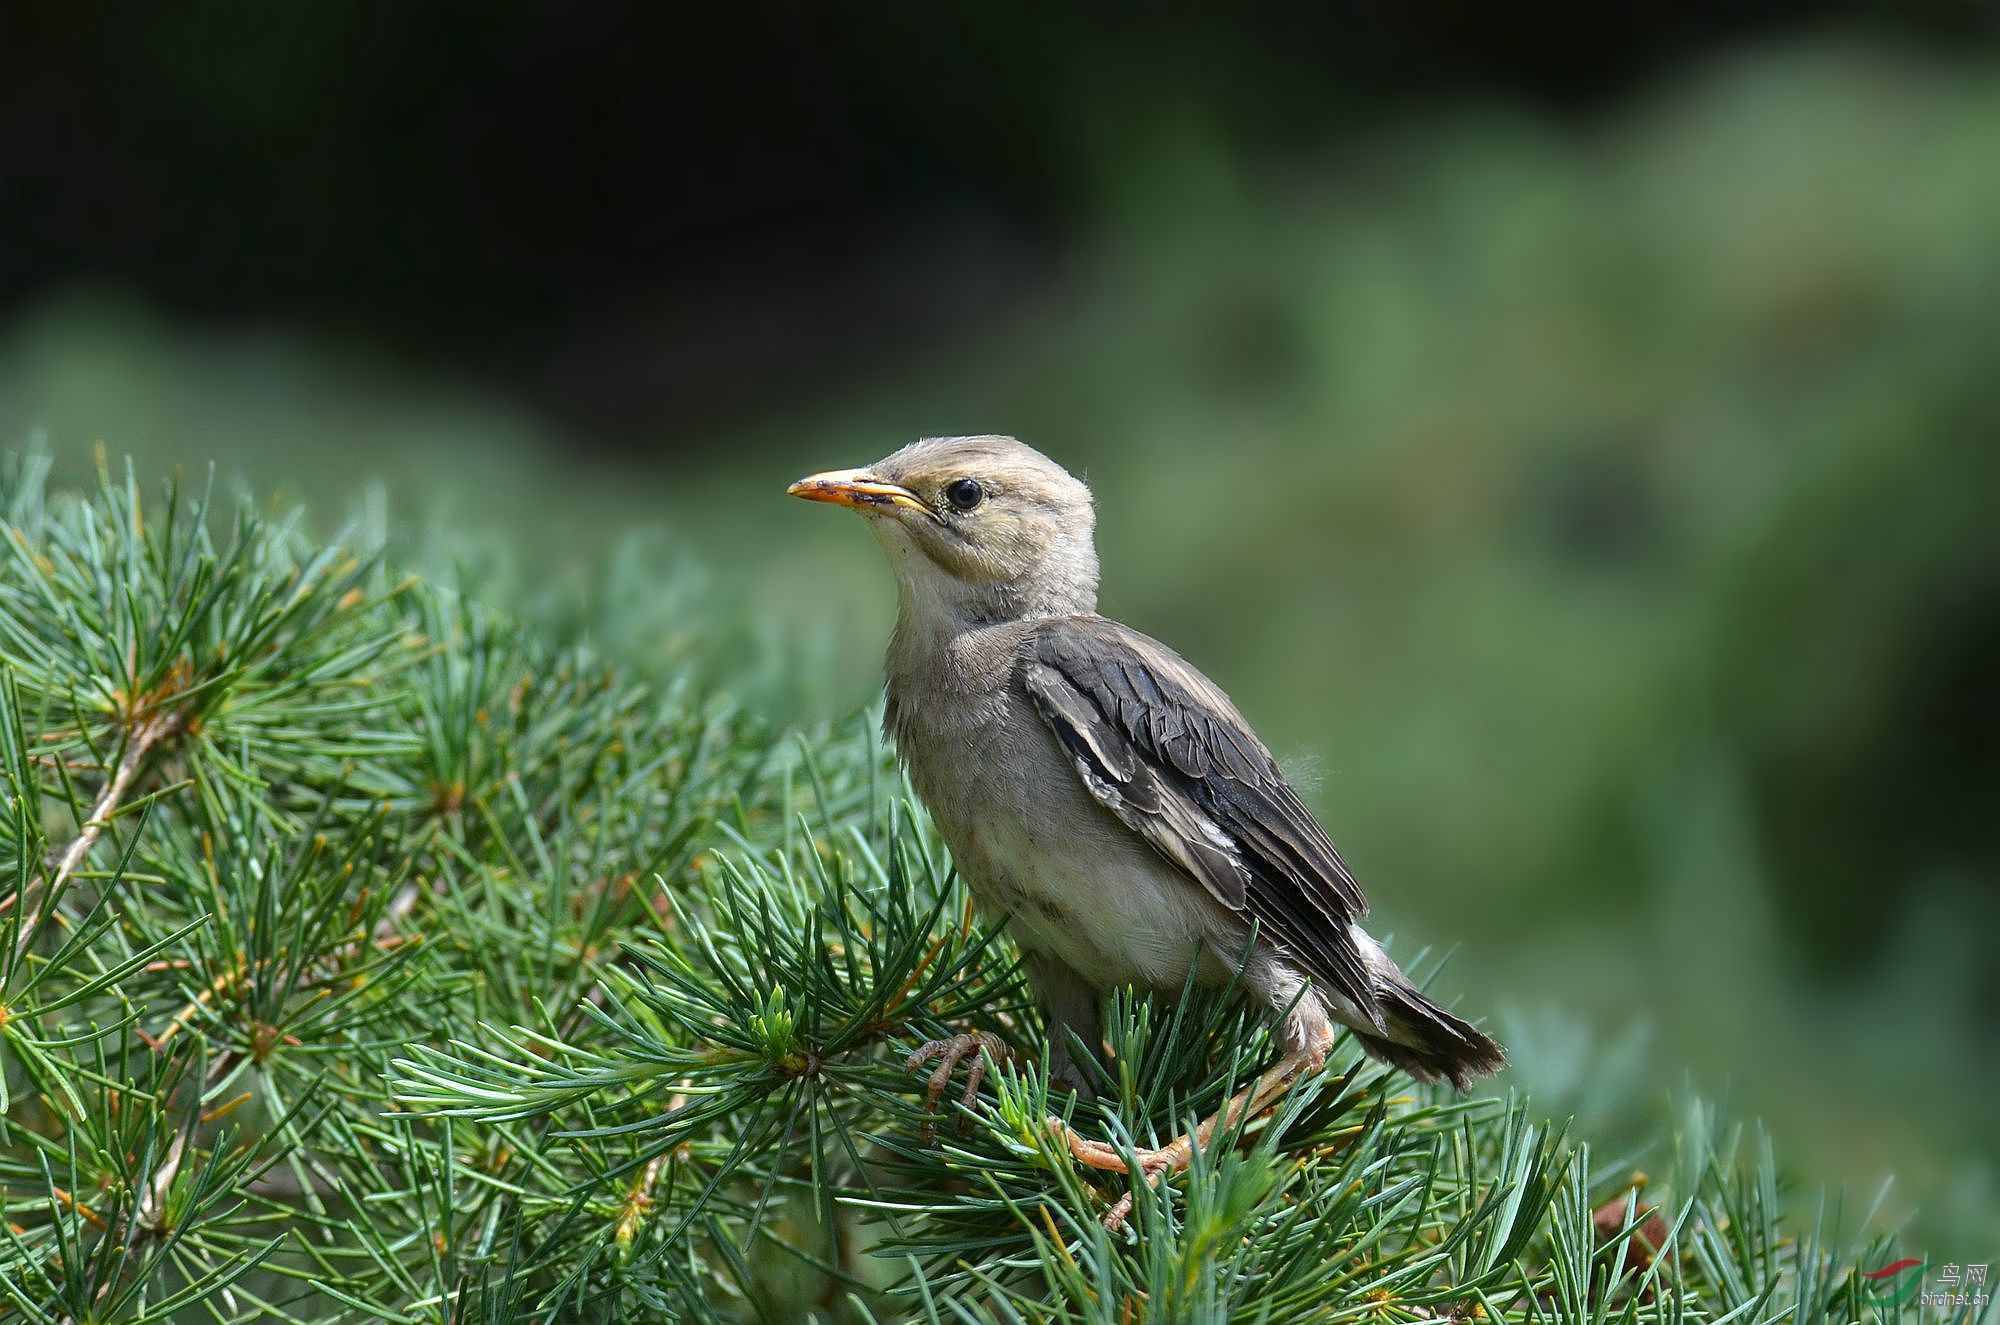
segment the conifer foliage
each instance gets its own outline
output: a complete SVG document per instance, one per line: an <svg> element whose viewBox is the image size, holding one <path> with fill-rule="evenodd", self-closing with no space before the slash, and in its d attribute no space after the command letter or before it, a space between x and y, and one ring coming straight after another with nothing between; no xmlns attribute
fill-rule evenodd
<svg viewBox="0 0 2000 1325"><path fill-rule="evenodd" d="M741 1320L1082 1322L1431 1320L1788 1322L1914 1317L1914 1306L1874 1306L1856 1272L1889 1249L1844 1239L1835 1215L1788 1227L1768 1148L1694 1108L1647 1160L1665 1175L1635 1193L1630 1162L1602 1163L1521 1100L1432 1095L1343 1048L1272 1114L1216 1138L1188 1171L1151 1187L1076 1166L1045 1120L1052 1112L1126 1147L1166 1140L1274 1056L1260 1019L1224 993L1115 1000L1110 1073L1091 1106L1049 1092L1037 1062L1042 1035L1003 931L979 921L864 718L806 734L772 731L671 660L622 670L592 650L604 624L481 600L465 586L400 578L380 548L313 544L299 518L106 474L91 493L54 494L32 455L0 475L0 1314L36 1322ZM922 1040L972 1029L1022 1047L969 1094L946 1082L934 1114L907 1056ZM622 615L677 592L629 558L598 598ZM1132 1217L1114 1231L1103 1216L1128 1197Z"/></svg>

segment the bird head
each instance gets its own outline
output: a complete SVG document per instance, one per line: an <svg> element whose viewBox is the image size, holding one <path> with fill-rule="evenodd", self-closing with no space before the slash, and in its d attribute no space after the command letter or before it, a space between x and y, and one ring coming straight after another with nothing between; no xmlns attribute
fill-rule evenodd
<svg viewBox="0 0 2000 1325"><path fill-rule="evenodd" d="M905 612L941 611L967 625L1094 611L1097 577L1092 499L1088 488L1049 458L1010 437L977 436L923 439L863 468L815 474L790 485L790 495L846 506L865 515L888 554L899 581Z"/></svg>

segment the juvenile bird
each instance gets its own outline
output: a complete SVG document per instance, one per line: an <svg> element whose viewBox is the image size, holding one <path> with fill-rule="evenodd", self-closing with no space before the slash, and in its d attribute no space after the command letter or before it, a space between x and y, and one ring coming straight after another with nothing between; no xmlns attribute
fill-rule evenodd
<svg viewBox="0 0 2000 1325"><path fill-rule="evenodd" d="M1368 904L1339 852L1223 691L1165 645L1095 612L1098 572L1091 491L1059 465L1011 437L979 436L922 439L865 468L813 475L790 486L793 496L851 507L865 515L893 565L901 602L887 657L886 730L973 896L991 913L1005 913L1051 1027L1050 1075L1087 1091L1070 1045L1101 1055L1100 995L1120 985L1178 993L1193 968L1197 982L1218 986L1233 977L1281 1016L1287 1059L1235 1103L1235 1115L1262 1105L1329 1050L1337 1023L1350 1027L1368 1052L1426 1082L1447 1079L1460 1087L1505 1065L1501 1045L1421 993L1359 924ZM1071 1139L1080 1160L1123 1169L1100 1145ZM1185 1164L1187 1138L1176 1152L1148 1152L1147 1167ZM963 1036L943 1070L974 1046Z"/></svg>

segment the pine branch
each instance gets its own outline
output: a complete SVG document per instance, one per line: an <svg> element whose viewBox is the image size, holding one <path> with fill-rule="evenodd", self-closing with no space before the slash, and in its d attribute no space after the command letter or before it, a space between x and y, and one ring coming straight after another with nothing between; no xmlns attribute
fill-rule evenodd
<svg viewBox="0 0 2000 1325"><path fill-rule="evenodd" d="M1915 1309L1866 1299L1855 1272L1894 1249L1869 1219L1818 1216L1782 1191L1770 1145L1699 1110L1678 1121L1642 1203L1625 1164L1601 1164L1523 1100L1443 1097L1415 1089L1345 1045L1269 1112L1242 1111L1192 1152L1187 1170L1148 1187L1087 1168L1045 1122L1052 1111L1124 1154L1179 1134L1279 1057L1262 1016L1227 990L1112 999L1102 1098L1086 1106L1048 1087L1044 1033L1003 930L977 920L943 850L893 776L869 716L808 734L774 732L670 663L623 675L583 641L598 629L566 608L552 638L453 589L390 575L382 557L315 545L290 524L176 494L147 511L129 474L82 496L43 493L33 464L0 471L0 505L18 524L0 565L0 1046L0 1299L25 1320L876 1321L1374 1320L1654 1325L1916 1318ZM965 1029L1001 1037L1017 1055L933 1116L911 1048ZM53 846L45 824L66 815L78 830ZM76 770L106 770L93 795L76 787Z"/></svg>
<svg viewBox="0 0 2000 1325"><path fill-rule="evenodd" d="M142 714L133 722L125 751L74 839L63 851L45 886L40 879L0 902L0 914L19 903L24 915L15 936L15 962L24 957L41 925L51 913L66 884L88 856L105 827L120 809L141 767L152 750L178 728L179 718L172 710Z"/></svg>

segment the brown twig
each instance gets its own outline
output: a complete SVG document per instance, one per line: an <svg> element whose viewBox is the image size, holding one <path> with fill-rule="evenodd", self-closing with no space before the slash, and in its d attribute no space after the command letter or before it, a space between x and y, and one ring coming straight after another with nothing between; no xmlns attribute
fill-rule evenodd
<svg viewBox="0 0 2000 1325"><path fill-rule="evenodd" d="M80 867L129 792L149 751L180 726L179 714L171 712L150 716L135 724L125 752L78 833L58 859L55 870L40 887L44 897L53 899ZM17 895L24 903L16 945L16 959L26 952L51 908L36 909L29 899L39 885L33 881Z"/></svg>

